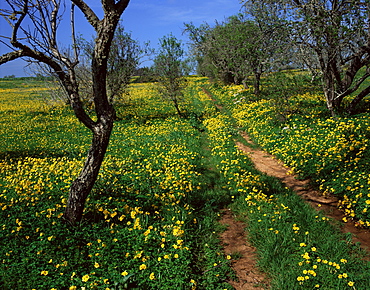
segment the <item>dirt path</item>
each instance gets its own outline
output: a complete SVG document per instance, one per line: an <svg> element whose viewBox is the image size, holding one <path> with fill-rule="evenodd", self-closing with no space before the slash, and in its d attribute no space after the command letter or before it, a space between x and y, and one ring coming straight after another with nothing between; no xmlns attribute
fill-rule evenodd
<svg viewBox="0 0 370 290"><path fill-rule="evenodd" d="M269 289L267 280L264 274L258 270L259 269L255 266L256 260L256 250L247 242L245 234L245 225L241 222L234 219L232 212L228 209L224 209L222 212L222 216L221 223L228 226L226 231L222 233L221 238L224 248L224 254L235 255L240 257L232 262L232 267L236 273L239 281L229 281L229 284L233 286L237 290L258 290Z"/></svg>
<svg viewBox="0 0 370 290"><path fill-rule="evenodd" d="M266 152L259 149L254 149L239 142L236 142L238 148L248 154L258 170L268 175L273 176L281 180L286 186L290 188L305 201L310 203L315 209L324 211L325 215L339 221L342 225L341 230L346 233L349 232L353 234L353 242L359 242L361 247L369 253L364 259L370 261L370 230L356 227L354 222L350 221L343 223L342 219L344 215L338 208L338 198L332 195L323 195L310 187L310 180L299 180L293 175L288 174L289 168ZM235 220L232 213L229 209L223 209L222 214L221 223L228 226L227 229L221 236L225 254L237 254L241 257L231 263L239 281L228 281L236 290L258 290L269 289L269 285L268 280L265 274L258 270L256 266L256 261L257 257L255 248L248 243L245 232L245 225L241 222ZM249 137L245 132L241 132L242 137L249 143L253 144ZM212 94L204 88L204 92L214 101ZM220 111L224 108L220 105L214 104Z"/></svg>
<svg viewBox="0 0 370 290"><path fill-rule="evenodd" d="M323 210L326 216L333 218L341 223L343 232L349 232L353 234L353 242L360 242L362 248L370 252L370 229L363 229L356 227L354 221L349 221L345 223L342 222L343 214L337 207L338 200L335 196L329 195L324 196L309 186L309 180L298 180L292 175L288 175L289 169L280 162L273 158L273 156L259 149L253 149L239 142L237 142L238 147L243 151L248 153L256 168L260 171L268 175L276 177L282 181L287 187L291 188L294 192L302 197L306 201L319 210ZM244 131L240 134L247 142L252 143L250 139ZM370 255L366 258L370 261Z"/></svg>
<svg viewBox="0 0 370 290"><path fill-rule="evenodd" d="M337 207L338 200L335 196L329 195L324 196L309 186L310 180L297 180L294 175L288 175L289 168L266 152L259 149L254 149L237 141L238 148L247 153L258 170L268 175L273 176L281 180L286 186L290 188L305 201L310 203L315 209L324 211L325 215L334 219L340 222L342 231L346 233L349 232L353 234L353 242L359 242L361 247L369 253L365 259L370 261L370 230L356 227L354 221L349 221L346 223L342 223L343 213ZM245 235L245 227L242 222L236 221L229 209L223 209L221 223L228 226L227 230L221 235L221 239L224 245L225 254L237 254L241 257L233 262L232 266L239 280L228 282L237 290L248 290L253 289L257 290L268 289L269 285L266 276L257 269L256 265L256 251L248 242ZM241 132L242 137L249 143L254 144L245 132Z"/></svg>

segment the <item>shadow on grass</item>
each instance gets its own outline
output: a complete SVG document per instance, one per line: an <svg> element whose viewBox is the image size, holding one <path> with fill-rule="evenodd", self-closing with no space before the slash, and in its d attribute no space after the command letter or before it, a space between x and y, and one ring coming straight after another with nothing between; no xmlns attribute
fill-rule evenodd
<svg viewBox="0 0 370 290"><path fill-rule="evenodd" d="M77 152L69 151L70 152L62 151L49 150L39 149L35 149L33 150L12 151L8 151L0 152L0 160L11 160L9 159L16 160L23 159L27 157L36 158L58 158L65 157L72 158L76 157L81 153L76 151Z"/></svg>

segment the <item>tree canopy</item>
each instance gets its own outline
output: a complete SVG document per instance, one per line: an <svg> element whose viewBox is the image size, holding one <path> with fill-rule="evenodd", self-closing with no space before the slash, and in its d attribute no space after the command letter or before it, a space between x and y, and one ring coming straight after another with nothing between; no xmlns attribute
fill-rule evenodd
<svg viewBox="0 0 370 290"><path fill-rule="evenodd" d="M166 99L172 101L179 116L183 116L179 106L183 91L186 86L186 81L184 76L188 74L189 69L184 58L185 52L180 41L171 34L162 38L159 41L160 46L159 51L154 60L154 72L158 78L158 89L160 94Z"/></svg>
<svg viewBox="0 0 370 290"><path fill-rule="evenodd" d="M243 2L246 8L255 17L267 22L282 19L290 23L292 40L297 50L303 53L304 57L311 54L315 59L311 59L310 64L317 67L321 72L323 89L328 108L334 117L336 111L341 109L345 97L355 94L355 98L351 100L345 109L349 114L353 113L357 104L370 93L370 86L360 87L370 75L369 65L370 61L370 33L369 29L370 11L370 3L366 1L355 0L351 1L341 0L296 0L292 1L280 0L265 0L261 1L245 0ZM266 11L276 11L276 13L266 13Z"/></svg>
<svg viewBox="0 0 370 290"><path fill-rule="evenodd" d="M254 79L253 85L255 94L259 96L260 90L260 79L262 74L267 71L271 71L275 67L280 67L284 61L282 50L286 51L289 46L286 37L286 28L280 24L270 23L270 25L260 23L241 14L230 17L223 22L217 22L215 26L203 25L196 27L191 23L185 24L186 30L192 42L192 47L200 68L200 72L212 78L228 83L242 84L247 87L248 80L252 75Z"/></svg>

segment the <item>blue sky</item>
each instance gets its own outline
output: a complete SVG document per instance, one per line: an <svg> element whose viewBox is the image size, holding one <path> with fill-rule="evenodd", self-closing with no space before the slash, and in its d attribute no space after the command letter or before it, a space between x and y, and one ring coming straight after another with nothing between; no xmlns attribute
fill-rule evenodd
<svg viewBox="0 0 370 290"><path fill-rule="evenodd" d="M156 47L160 38L171 33L179 39L182 39L184 44L187 42L186 36L182 34L184 23L192 22L196 25L206 22L210 24L214 24L215 20L221 21L230 16L239 13L241 6L239 0L131 0L121 19L126 31L131 32L133 38L142 43L146 41L150 41L152 47ZM18 77L26 75L23 68L25 62L19 61L13 61L0 66L0 77L13 74ZM76 30L86 38L90 38L94 32L83 17L77 15L76 26ZM61 30L59 41L66 44L69 40L68 28ZM95 10L100 11L100 0L84 0ZM6 34L7 27L4 22L0 22L0 34ZM6 50L0 43L0 53L4 53ZM68 12L65 17L68 18Z"/></svg>

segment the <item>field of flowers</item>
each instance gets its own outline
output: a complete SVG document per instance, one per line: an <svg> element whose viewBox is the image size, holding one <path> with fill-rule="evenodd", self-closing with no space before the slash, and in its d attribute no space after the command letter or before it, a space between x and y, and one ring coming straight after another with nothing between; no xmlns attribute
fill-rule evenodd
<svg viewBox="0 0 370 290"><path fill-rule="evenodd" d="M246 219L249 239L257 247L260 267L272 277L270 289L366 289L370 287L369 273L370 269L370 263L361 261L361 255L356 246L351 245L351 235L343 236L334 228L327 218L308 205L279 182L267 176L263 175L249 165L250 160L236 149L235 144L231 138L233 130L240 121L235 114L230 114L226 108L225 113L214 118L211 122L216 122L219 126L211 126L209 135L215 146L214 154L218 156L219 169L226 180L234 199L233 210ZM241 87L227 87L222 89L209 85L208 89L214 99L230 108L234 107L235 94L241 91ZM258 120L262 123L271 116L266 116ZM245 127L251 130L255 127ZM237 134L233 134L235 139Z"/></svg>
<svg viewBox="0 0 370 290"><path fill-rule="evenodd" d="M362 253L335 230L326 218L304 204L277 181L256 171L248 157L236 148L234 140L239 135L234 125L250 126L238 105L232 115L216 109L205 89L209 90L214 98L225 104L232 104L234 96L241 88L222 89L209 86L205 78L189 78L189 84L180 108L186 117L179 119L172 105L158 97L153 84L132 84L129 95L124 96L117 108L118 120L115 125L110 145L97 182L87 202L83 220L79 226L72 228L61 222L69 186L80 170L90 141L89 133L63 105L45 103L43 85L37 82L8 82L0 80L1 123L0 132L0 289L70 290L81 289L202 289L214 290L233 289L226 281L235 278L230 264L239 253L224 253L218 237L222 227L217 223L220 208L230 206L248 221L249 236L258 249L260 266L271 279L271 289L370 289L370 266L361 260Z"/></svg>
<svg viewBox="0 0 370 290"><path fill-rule="evenodd" d="M89 134L75 119L67 109L62 107L46 107L42 99L37 97L40 87L25 84L14 88L1 88L2 104L0 180L1 276L0 285L2 289L192 289L199 287L206 289L230 289L229 285L224 282L232 272L229 267L229 260L222 253L216 239L212 243L212 236L216 236L213 221L217 215L212 206L207 206L207 198L201 195L209 188L202 177L203 161L200 132L196 127L196 118L182 119L176 118L174 109L160 99L154 98L151 85L133 85L129 99L119 109L121 121L116 124L107 156L96 185L88 201L83 222L78 228L71 229L61 222L69 186L80 170L89 142ZM201 114L207 104L201 91L190 84L189 90L198 102L192 102L190 96L184 106L196 114ZM207 241L201 237L208 232Z"/></svg>
<svg viewBox="0 0 370 290"><path fill-rule="evenodd" d="M255 102L238 102L238 94L243 95L243 91L240 87L226 88L228 101L233 116L237 121L238 126L246 130L257 143L269 152L275 155L287 165L292 168L292 173L296 173L303 178L310 178L315 185L324 193L336 194L341 199L340 207L346 214L344 221L348 219L355 219L359 226L370 227L370 171L369 167L370 153L369 143L370 133L370 113L364 113L351 117L339 117L335 119L324 114L320 110L323 106L322 96L308 93L301 95L292 96L289 100L292 113L286 116L285 122L275 123L276 107L273 100L266 99Z"/></svg>

